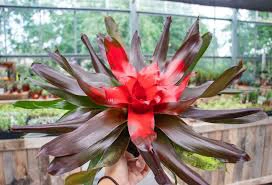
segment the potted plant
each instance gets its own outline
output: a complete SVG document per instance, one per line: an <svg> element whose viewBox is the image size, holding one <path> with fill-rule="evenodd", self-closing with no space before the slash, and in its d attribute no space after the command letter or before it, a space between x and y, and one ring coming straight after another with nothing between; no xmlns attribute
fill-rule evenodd
<svg viewBox="0 0 272 185"><path fill-rule="evenodd" d="M41 132L50 134L61 135L43 146L39 152L40 156L55 156L48 168L48 172L53 175L59 175L73 170L91 160L88 170L68 176L66 183L74 184L91 183L96 173L103 167L115 164L121 157L125 151L136 152L141 155L152 171L158 184L172 184L162 167L161 163L188 184L206 184L208 183L185 164L190 160L183 160L183 157L194 157L193 161L199 160L198 156L210 158L204 162L215 161L219 169L226 162L233 163L250 160L249 155L244 151L230 144L220 141L213 140L202 136L192 130L185 122L183 118L193 118L214 123L222 122L226 123L244 123L244 118L249 122L253 122L257 119L263 119L268 116L259 108L227 110L207 110L197 109L191 105L199 98L208 98L216 95L226 88L229 84L242 75L245 70L242 62L224 71L217 79L193 88L187 87L192 70L207 48L211 40L211 34L207 33L201 36L199 32L199 23L198 19L189 30L182 44L171 60L166 60L169 43L169 31L172 17L167 18L160 38L153 55L151 63L145 62L140 47L140 38L137 31L133 36L130 57L127 54L115 21L110 17L106 17L105 20L108 36L98 35L98 42L102 55L106 57L109 67L105 65L95 52L87 36L84 34L80 37L90 53L95 73L87 72L77 64L71 63L57 50L53 52L49 52L49 56L57 62L69 75L62 74L46 65L38 63L32 64L32 70L39 76L49 83L34 81L37 85L61 98L58 102L49 101L45 102L28 102L29 106L33 104L34 108L42 106L46 103L52 106L71 110L54 124L40 125L20 127L15 125L11 130L21 132Z"/></svg>

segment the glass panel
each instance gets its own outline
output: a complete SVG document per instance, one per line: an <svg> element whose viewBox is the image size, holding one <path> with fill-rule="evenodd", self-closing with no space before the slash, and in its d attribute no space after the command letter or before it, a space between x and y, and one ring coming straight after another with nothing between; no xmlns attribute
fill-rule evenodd
<svg viewBox="0 0 272 185"><path fill-rule="evenodd" d="M191 22L193 21L192 18L187 17L183 17L173 16L172 18L172 22L170 32L170 38L168 54L171 55L176 54L174 53L178 50L181 45L182 44L187 32L193 23Z"/></svg>
<svg viewBox="0 0 272 185"><path fill-rule="evenodd" d="M254 56L256 52L255 53L256 43L256 31L255 24L253 23L244 23L240 22L238 25L238 31L237 29L238 37L238 41L239 55L242 56Z"/></svg>
<svg viewBox="0 0 272 185"><path fill-rule="evenodd" d="M129 1L127 0L107 0L105 1L106 5L105 7L107 8L116 9L129 9Z"/></svg>
<svg viewBox="0 0 272 185"><path fill-rule="evenodd" d="M272 13L270 12L262 12L247 10L239 10L238 18L239 20L248 21L266 22L271 22L272 24Z"/></svg>
<svg viewBox="0 0 272 185"><path fill-rule="evenodd" d="M117 13L109 12L108 15L113 17L117 24L118 24L119 30L120 33L125 45L128 46L130 46L130 38L129 27L130 29L129 23L130 25L129 20L129 14L125 13Z"/></svg>
<svg viewBox="0 0 272 185"><path fill-rule="evenodd" d="M41 31L42 39L42 47L43 49L47 49L47 48L52 50L56 47L58 47L62 53L74 53L75 45L74 34L74 14L72 11L48 10L42 10L41 13L41 27L42 33Z"/></svg>
<svg viewBox="0 0 272 185"><path fill-rule="evenodd" d="M258 12L258 16L257 17L259 21L267 22L271 22L272 24L272 13L270 12Z"/></svg>
<svg viewBox="0 0 272 185"><path fill-rule="evenodd" d="M0 0L1 4L10 5L24 5L26 6L37 5L37 0L3 0L3 2L1 2Z"/></svg>
<svg viewBox="0 0 272 185"><path fill-rule="evenodd" d="M144 15L140 14L139 17L139 30L141 38L142 50L144 54L153 54L155 47L158 41L163 28L164 18L163 16L156 16Z"/></svg>
<svg viewBox="0 0 272 185"><path fill-rule="evenodd" d="M226 56L231 56L232 37L232 31L231 22L227 21L220 20L216 20L215 23L215 33L214 46L216 50L215 51L215 56L225 57Z"/></svg>
<svg viewBox="0 0 272 185"><path fill-rule="evenodd" d="M137 10L143 11L156 12L166 13L166 14L170 12L173 14L190 15L190 16L195 15L193 16L198 16L199 14L197 11L198 5L188 4L177 2L158 1L154 0L147 0L149 1L143 0L137 0L136 2Z"/></svg>
<svg viewBox="0 0 272 185"><path fill-rule="evenodd" d="M215 7L207 6L203 6L199 5L193 10L196 11L199 16L210 17L214 17L215 15Z"/></svg>
<svg viewBox="0 0 272 185"><path fill-rule="evenodd" d="M5 9L6 17L6 25L7 53L10 54L17 54L36 53L41 51L40 44L40 24L39 19L36 19L36 17L39 17L39 12L38 10L30 9Z"/></svg>
<svg viewBox="0 0 272 185"><path fill-rule="evenodd" d="M200 32L203 34L207 32L208 32L212 33L213 37L211 42L208 48L204 54L204 56L212 56L216 55L216 52L214 48L215 48L215 44L217 43L217 38L214 33L215 27L215 22L214 20L206 19L200 19Z"/></svg>
<svg viewBox="0 0 272 185"><path fill-rule="evenodd" d="M191 83L199 85L209 80L214 80L218 78L231 64L231 59L225 58L201 58L194 70L195 72L191 81Z"/></svg>
<svg viewBox="0 0 272 185"><path fill-rule="evenodd" d="M224 7L215 7L215 17L218 18L224 18L231 19L233 14L233 9Z"/></svg>
<svg viewBox="0 0 272 185"><path fill-rule="evenodd" d="M267 54L271 56L272 54L272 26L270 25L258 25L257 23L256 27L257 37L257 41L256 52L258 55L262 55L263 53Z"/></svg>
<svg viewBox="0 0 272 185"><path fill-rule="evenodd" d="M36 0L15 0L17 1L11 0L5 0L3 4L2 2L1 4L12 5L31 6L40 6L55 7L74 8L105 8L124 9L128 9L129 7L129 1L125 0L77 0L57 0L59 1L44 0L40 1Z"/></svg>
<svg viewBox="0 0 272 185"><path fill-rule="evenodd" d="M106 14L107 13L93 12L88 12L78 11L80 12L76 12L77 30L77 38L76 36L77 42L77 49L78 53L81 53L88 54L88 52L86 48L82 42L80 37L80 33L84 33L84 34L88 35L89 39L96 51L98 51L98 49L96 39L96 35L99 33L104 33L106 32L104 22L104 17Z"/></svg>
<svg viewBox="0 0 272 185"><path fill-rule="evenodd" d="M1 16L0 21L0 55L3 54L1 55L5 54L6 50L5 52L5 31L4 27L5 23L5 17L4 15L5 13L3 8L1 8L0 11L0 18Z"/></svg>
<svg viewBox="0 0 272 185"><path fill-rule="evenodd" d="M257 13L256 11L241 9L239 10L238 11L238 18L239 20L250 21L255 21L256 19Z"/></svg>
<svg viewBox="0 0 272 185"><path fill-rule="evenodd" d="M256 79L260 77L261 68L260 70L261 65L259 64L261 64L260 60L253 58L242 58L243 62L247 69L243 74L240 79L239 78L240 83L248 85L255 85L258 80Z"/></svg>

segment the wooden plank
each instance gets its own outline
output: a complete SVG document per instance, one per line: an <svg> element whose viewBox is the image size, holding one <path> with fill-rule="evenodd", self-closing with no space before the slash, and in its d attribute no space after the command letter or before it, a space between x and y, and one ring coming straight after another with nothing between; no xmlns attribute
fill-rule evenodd
<svg viewBox="0 0 272 185"><path fill-rule="evenodd" d="M217 170L212 172L211 179L212 185L218 185L222 184L222 182L220 178L220 175L224 175L225 173L224 169L220 169L222 170ZM222 140L222 131L218 131L216 132L215 132L214 136L211 136L209 135L210 138L218 140Z"/></svg>
<svg viewBox="0 0 272 185"><path fill-rule="evenodd" d="M264 147L263 155L262 166L262 176L266 176L272 174L272 126L268 126L265 128L265 132Z"/></svg>
<svg viewBox="0 0 272 185"><path fill-rule="evenodd" d="M272 125L272 117L268 117L267 119L261 120L256 122L244 124L225 124L221 123L219 124L209 123L197 120L189 119L185 119L193 128L196 132L203 133L211 132L215 131L219 131L235 129L244 128L254 127L264 125Z"/></svg>
<svg viewBox="0 0 272 185"><path fill-rule="evenodd" d="M242 180L246 180L251 178L252 176L255 160L256 160L255 155L256 149L255 151L256 145L256 127L248 127L250 128L246 128L246 135L245 146L245 150L249 155L251 158L251 160L247 162L244 163L243 168L242 176Z"/></svg>
<svg viewBox="0 0 272 185"><path fill-rule="evenodd" d="M255 185L268 184L266 185L271 184L272 180L272 175L268 175L270 176L265 176L257 178L247 180L238 182L231 184L228 185Z"/></svg>
<svg viewBox="0 0 272 185"><path fill-rule="evenodd" d="M246 133L246 129L244 128L240 128L238 131L237 141L236 143L232 143L235 144L239 149L240 147L240 149L245 151L245 147ZM242 178L242 174L243 166L244 162L239 162L234 166L234 170L233 173L234 173L233 177L232 182L236 182L241 180Z"/></svg>
<svg viewBox="0 0 272 185"><path fill-rule="evenodd" d="M64 185L64 180L62 176L51 176L50 174L49 178L50 177L51 184L54 185ZM49 160L50 162L55 158L51 156L50 155Z"/></svg>
<svg viewBox="0 0 272 185"><path fill-rule="evenodd" d="M255 164L253 170L252 168L253 172L251 178L256 178L261 177L262 167L263 154L264 148L264 143L265 131L265 127L263 126L258 126L260 127L256 127L256 140L255 157Z"/></svg>
<svg viewBox="0 0 272 185"><path fill-rule="evenodd" d="M267 169L266 169L268 174L271 175L272 175L272 126L269 126L270 134L270 142L268 143L270 143L269 147L269 151L268 155L269 157L268 161L266 161L268 165Z"/></svg>
<svg viewBox="0 0 272 185"><path fill-rule="evenodd" d="M39 165L39 169L40 175L39 173L40 179L40 185L51 185L51 182L49 174L48 175L47 170L49 163L49 157L38 157Z"/></svg>
<svg viewBox="0 0 272 185"><path fill-rule="evenodd" d="M237 174L234 173L235 164L229 164L225 165L227 166L227 173L225 173L225 177L224 181L226 185L227 184L232 183L234 178L233 176ZM229 130L229 136L228 141L225 142L236 144L238 140L237 141L238 135L238 129L231 129L233 130Z"/></svg>
<svg viewBox="0 0 272 185"><path fill-rule="evenodd" d="M27 154L25 150L19 150L14 152L15 164L15 176L17 180L24 179L26 179L27 175Z"/></svg>
<svg viewBox="0 0 272 185"><path fill-rule="evenodd" d="M4 164L3 153L0 152L0 168L2 168L0 171L0 184L4 184L3 185L5 184L5 178L4 169L5 171L4 166L5 168Z"/></svg>
<svg viewBox="0 0 272 185"><path fill-rule="evenodd" d="M211 176L209 172L207 171L201 170L197 170L202 178L208 182L210 185L211 181ZM209 137L209 134L207 133L202 133L201 135L204 137Z"/></svg>
<svg viewBox="0 0 272 185"><path fill-rule="evenodd" d="M31 183L29 184L34 185L40 185L39 167L39 162L37 157L38 151L37 149L31 149L27 150L28 171L28 175L31 179Z"/></svg>
<svg viewBox="0 0 272 185"><path fill-rule="evenodd" d="M3 155L4 172L5 180L5 184L10 184L14 181L15 177L14 175L15 173L15 168L14 157L12 152L4 152Z"/></svg>
<svg viewBox="0 0 272 185"><path fill-rule="evenodd" d="M43 145L55 138L56 137L42 137L38 138L28 138L20 139L4 140L0 140L0 152L3 151L11 151L15 150L30 149L39 148Z"/></svg>

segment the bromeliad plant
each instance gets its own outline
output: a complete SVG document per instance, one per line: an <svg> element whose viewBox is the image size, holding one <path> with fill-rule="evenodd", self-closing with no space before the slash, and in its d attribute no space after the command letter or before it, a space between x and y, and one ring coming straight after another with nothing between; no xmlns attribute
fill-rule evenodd
<svg viewBox="0 0 272 185"><path fill-rule="evenodd" d="M97 56L87 36L83 34L81 38L89 51L95 73L85 71L79 65L69 62L57 51L49 54L68 74L62 74L45 65L34 63L31 70L51 84L35 81L40 86L62 99L46 102L18 102L14 105L29 108L52 107L70 110L55 124L51 124L36 126L13 127L13 131L36 132L60 135L42 147L39 156L55 156L48 169L49 173L53 175L60 175L70 171L90 161L88 170L71 175L66 180L66 184L73 184L90 183L98 170L105 166L109 166L115 163L126 150L132 152L138 151L154 173L156 181L160 184L172 184L161 166L161 163L181 179L189 184L208 184L201 177L188 167L185 163L204 169L216 169L226 162L234 163L240 161L246 161L250 159L248 155L233 145L203 137L192 130L186 123L184 118L191 118L213 123L224 123L239 124L257 121L265 118L266 114L259 109L211 110L203 110L195 108L191 105L199 98L206 98L214 96L223 90L234 80L241 76L245 69L241 61L238 65L227 69L217 80L208 82L196 87L187 87L192 70L207 48L212 38L210 32L200 36L198 18L189 30L181 46L170 60L166 59L169 41L169 31L172 17L167 18L159 41L149 65L144 60L140 47L140 39L137 32L133 35L129 57L127 54L115 23L111 17L106 17L105 21L108 35L99 34L97 38L101 56L108 62L109 67Z"/></svg>

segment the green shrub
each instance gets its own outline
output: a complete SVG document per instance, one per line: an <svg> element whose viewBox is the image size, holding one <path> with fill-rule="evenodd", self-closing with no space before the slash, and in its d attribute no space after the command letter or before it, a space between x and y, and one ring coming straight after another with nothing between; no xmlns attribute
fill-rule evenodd
<svg viewBox="0 0 272 185"><path fill-rule="evenodd" d="M0 130L7 130L13 125L20 125L33 124L46 123L50 123L56 121L62 115L66 112L65 111L57 109L38 109L34 110L26 109L15 107L13 105L9 104L0 104Z"/></svg>

